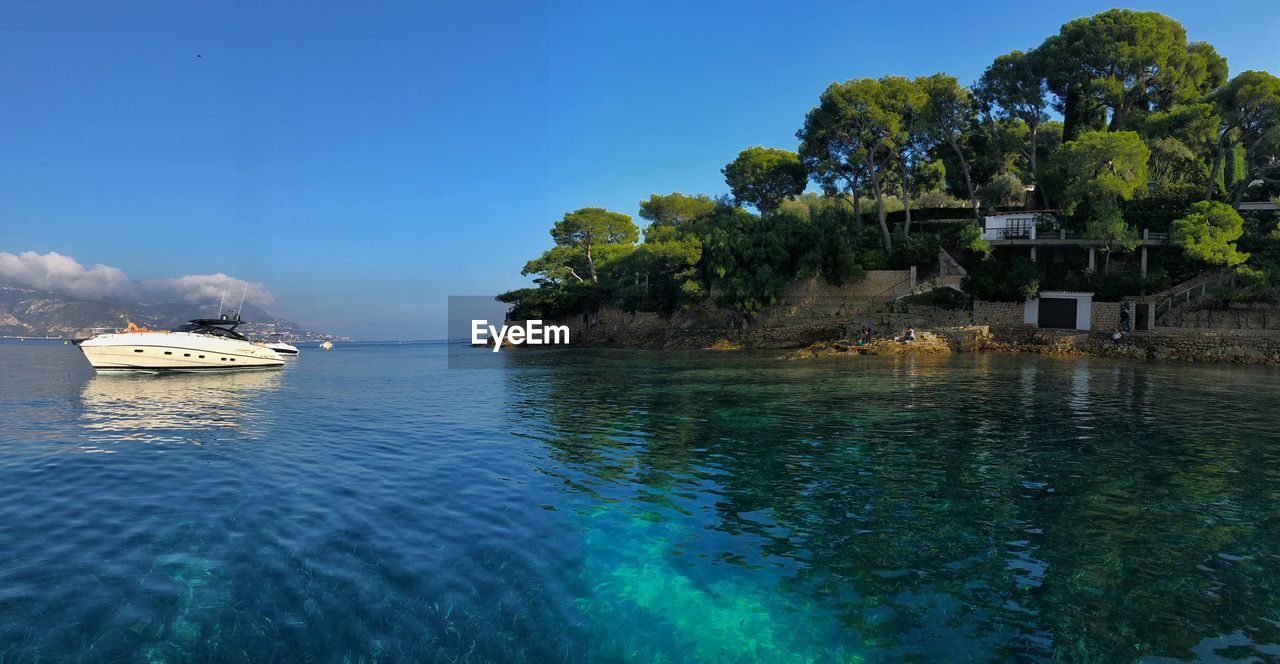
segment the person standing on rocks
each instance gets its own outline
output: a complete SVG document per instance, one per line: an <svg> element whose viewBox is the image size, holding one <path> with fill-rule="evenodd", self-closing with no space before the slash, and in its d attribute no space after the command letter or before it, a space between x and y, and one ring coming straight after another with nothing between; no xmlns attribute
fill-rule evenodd
<svg viewBox="0 0 1280 664"><path fill-rule="evenodd" d="M1120 331L1124 334L1128 334L1130 331L1130 312L1129 305L1127 302L1122 304L1122 307L1120 313Z"/></svg>

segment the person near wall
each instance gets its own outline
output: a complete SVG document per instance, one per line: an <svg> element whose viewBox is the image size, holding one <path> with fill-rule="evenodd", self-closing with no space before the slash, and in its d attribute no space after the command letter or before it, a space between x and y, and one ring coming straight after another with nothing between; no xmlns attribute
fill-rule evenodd
<svg viewBox="0 0 1280 664"><path fill-rule="evenodd" d="M1130 322L1130 312L1129 305L1127 302L1122 304L1120 315L1120 330L1123 334L1127 334L1131 331Z"/></svg>
<svg viewBox="0 0 1280 664"><path fill-rule="evenodd" d="M916 339L914 328L908 327L904 334L897 339L900 343L913 343Z"/></svg>
<svg viewBox="0 0 1280 664"><path fill-rule="evenodd" d="M870 323L866 321L860 328L857 335L856 342L858 346L869 344L872 339L872 329Z"/></svg>
<svg viewBox="0 0 1280 664"><path fill-rule="evenodd" d="M1112 335L1112 347L1115 348L1119 347L1123 335L1120 328L1116 328Z"/></svg>

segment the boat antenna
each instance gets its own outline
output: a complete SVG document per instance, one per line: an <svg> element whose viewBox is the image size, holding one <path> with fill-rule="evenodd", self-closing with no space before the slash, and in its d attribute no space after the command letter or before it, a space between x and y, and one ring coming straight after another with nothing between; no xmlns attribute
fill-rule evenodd
<svg viewBox="0 0 1280 664"><path fill-rule="evenodd" d="M242 297L239 305L237 309L236 314L237 319L240 319L243 305L245 297L247 294L248 283L246 280L242 293Z"/></svg>
<svg viewBox="0 0 1280 664"><path fill-rule="evenodd" d="M219 320L222 315L223 305L225 300L226 288L224 283L224 288L221 295L218 316Z"/></svg>

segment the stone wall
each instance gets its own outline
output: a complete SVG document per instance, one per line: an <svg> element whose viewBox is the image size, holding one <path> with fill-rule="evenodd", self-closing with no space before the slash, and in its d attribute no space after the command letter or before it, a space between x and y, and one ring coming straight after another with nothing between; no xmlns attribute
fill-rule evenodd
<svg viewBox="0 0 1280 664"><path fill-rule="evenodd" d="M1136 359L1249 364L1280 364L1280 336L1277 332L1247 331L1213 332L1187 329L1161 329L1150 332L1138 332L1125 336L1118 346L1113 346L1108 332L1078 332L1028 328L1019 329L1005 328L982 347L986 350L1061 355L1107 356Z"/></svg>
<svg viewBox="0 0 1280 664"><path fill-rule="evenodd" d="M993 327L1023 327L1025 306L1023 302L997 302L974 300L973 307L972 322L977 325L987 325Z"/></svg>
<svg viewBox="0 0 1280 664"><path fill-rule="evenodd" d="M1187 329L1235 330L1275 330L1280 331L1280 307L1270 304L1248 303L1232 303L1225 308L1205 307L1166 317L1166 322L1172 327Z"/></svg>
<svg viewBox="0 0 1280 664"><path fill-rule="evenodd" d="M893 312L882 314L879 322L889 330L898 333L908 327L927 329L961 327L971 325L973 321L973 312L967 309L945 309L924 305L899 303L893 307Z"/></svg>
<svg viewBox="0 0 1280 664"><path fill-rule="evenodd" d="M1091 331L1110 333L1120 326L1120 313L1123 302L1100 302L1095 300L1092 304L1091 325ZM1129 304L1130 310L1130 323L1131 329L1136 323L1136 305L1132 300Z"/></svg>
<svg viewBox="0 0 1280 664"><path fill-rule="evenodd" d="M574 317L556 323L569 325L574 343L645 348L693 348L722 347L791 348L841 336L868 320L874 310L898 296L909 292L914 285L914 270L877 270L868 272L862 280L837 286L818 279L799 280L788 285L777 301L749 319L710 305L676 313L668 317L648 312L627 312L607 307L588 317Z"/></svg>
<svg viewBox="0 0 1280 664"><path fill-rule="evenodd" d="M1280 364L1280 333L1260 331L1212 331L1162 328L1149 334L1130 335L1121 345L1131 345L1146 351L1146 357L1152 359L1226 363L1259 364Z"/></svg>

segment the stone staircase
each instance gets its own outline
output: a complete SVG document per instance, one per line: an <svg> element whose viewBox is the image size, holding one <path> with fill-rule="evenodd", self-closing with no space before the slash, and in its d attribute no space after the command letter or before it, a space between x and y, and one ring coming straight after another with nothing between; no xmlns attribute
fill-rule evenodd
<svg viewBox="0 0 1280 664"><path fill-rule="evenodd" d="M1209 289L1215 286L1234 285L1235 271L1229 269L1198 276L1160 293L1144 298L1148 301L1155 303L1153 317L1156 327L1179 327L1186 312L1207 300L1209 296Z"/></svg>

